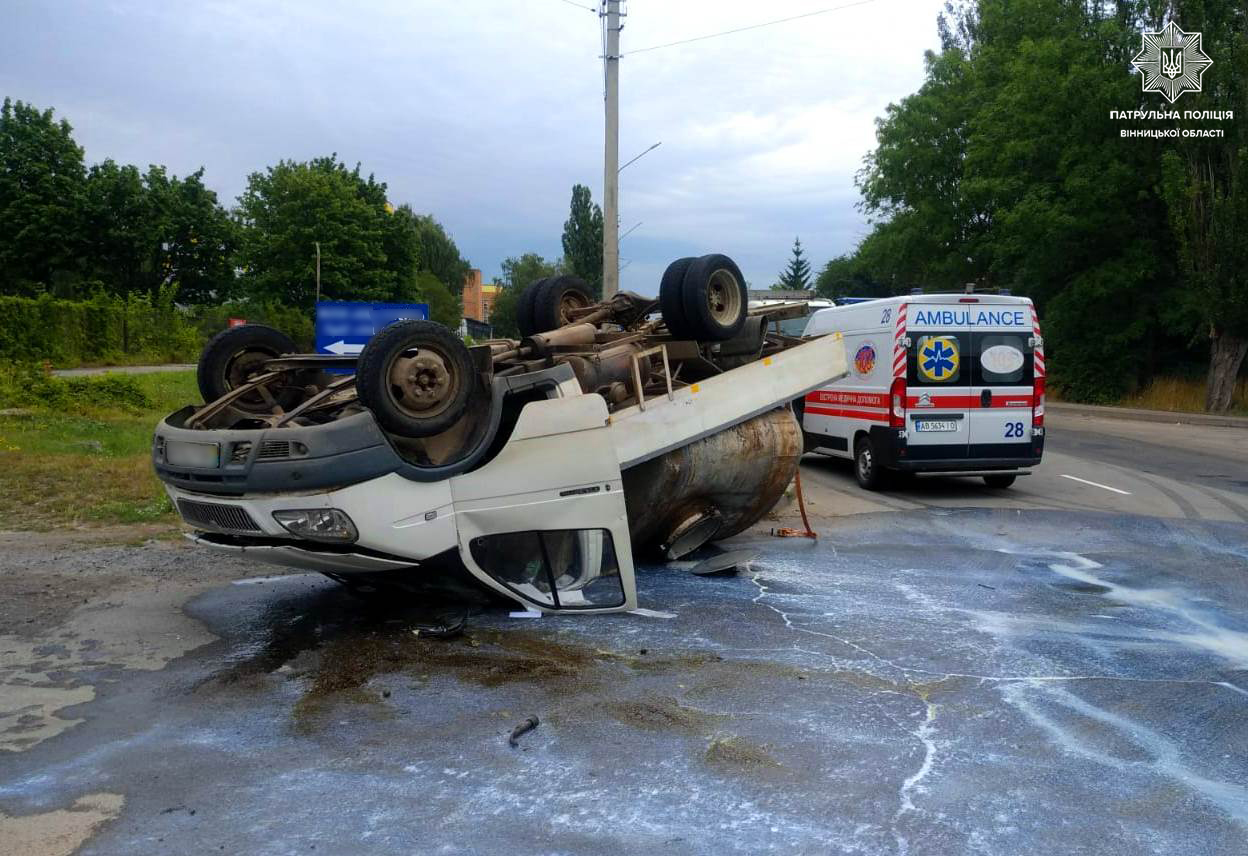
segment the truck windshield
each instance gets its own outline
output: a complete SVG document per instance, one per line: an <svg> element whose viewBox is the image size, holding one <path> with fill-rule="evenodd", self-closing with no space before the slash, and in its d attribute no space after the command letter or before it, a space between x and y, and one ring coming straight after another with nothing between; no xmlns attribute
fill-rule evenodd
<svg viewBox="0 0 1248 856"><path fill-rule="evenodd" d="M482 536L472 539L470 546L473 559L483 571L522 597L537 604L558 609L603 608L623 605L625 596L611 534L607 529L582 529L578 530L527 531Z"/></svg>

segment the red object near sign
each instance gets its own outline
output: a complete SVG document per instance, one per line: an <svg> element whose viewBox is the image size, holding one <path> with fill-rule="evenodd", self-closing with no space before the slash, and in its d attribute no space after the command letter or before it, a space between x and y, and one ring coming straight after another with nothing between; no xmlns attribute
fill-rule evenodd
<svg viewBox="0 0 1248 856"><path fill-rule="evenodd" d="M246 319L238 318L228 318L228 327L236 327L245 325L247 323Z"/></svg>

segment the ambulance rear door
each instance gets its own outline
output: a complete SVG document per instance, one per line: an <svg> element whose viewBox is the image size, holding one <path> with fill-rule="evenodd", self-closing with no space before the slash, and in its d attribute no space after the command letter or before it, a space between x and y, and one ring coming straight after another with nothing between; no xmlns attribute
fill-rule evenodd
<svg viewBox="0 0 1248 856"><path fill-rule="evenodd" d="M963 306L914 303L909 306L910 320L908 325L906 426L909 457L913 460L952 460L965 458L969 454L970 436L971 375L968 356L972 343Z"/></svg>
<svg viewBox="0 0 1248 856"><path fill-rule="evenodd" d="M1034 371L1033 336L1030 307L1024 304L1006 305L985 305L980 313L990 326L973 328L966 368L970 376L972 407L970 411L970 456L977 458L1024 458L1031 454Z"/></svg>

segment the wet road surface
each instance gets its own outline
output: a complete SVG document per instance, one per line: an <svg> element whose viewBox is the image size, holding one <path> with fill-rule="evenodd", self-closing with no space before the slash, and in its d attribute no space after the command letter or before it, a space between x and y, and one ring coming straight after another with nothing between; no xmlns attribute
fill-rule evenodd
<svg viewBox="0 0 1248 856"><path fill-rule="evenodd" d="M851 461L816 453L803 457L802 474L804 483L826 495L815 495L815 510L825 516L893 510L976 507L1108 512L1199 520L1215 520L1248 523L1248 429L1141 422L1064 414L1048 415L1046 445L1042 463L1008 489L988 489L979 478L914 478L900 481L877 493L862 491L854 480Z"/></svg>
<svg viewBox="0 0 1248 856"><path fill-rule="evenodd" d="M229 853L952 853L1248 853L1248 530L1244 524L1065 511L936 509L825 520L819 541L735 539L762 552L750 569L729 577L698 577L663 567L640 572L641 603L673 616L515 619L499 606L476 612L461 638L427 640L410 631L427 614L391 601L371 606L316 577L282 577L203 586L184 611L216 637L156 670L80 661L74 679L94 685L94 698L57 713L80 722L22 751L0 755L0 803L11 837L22 818L100 818L79 852L86 854ZM140 549L188 574L215 557L150 545ZM506 736L530 714L541 724L509 748Z"/></svg>

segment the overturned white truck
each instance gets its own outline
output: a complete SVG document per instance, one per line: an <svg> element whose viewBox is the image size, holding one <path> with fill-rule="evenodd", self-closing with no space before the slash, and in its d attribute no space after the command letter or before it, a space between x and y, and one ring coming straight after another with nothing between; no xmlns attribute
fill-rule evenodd
<svg viewBox="0 0 1248 856"><path fill-rule="evenodd" d="M162 420L155 431L152 464L199 545L330 576L349 585L459 562L480 583L532 610L606 612L635 608L634 551L671 559L744 530L768 512L792 480L802 448L801 432L787 403L845 374L846 358L839 334L803 342L779 333L779 321L804 311L799 304L749 311L744 279L731 259L717 254L674 261L663 277L658 301L625 292L595 303L582 282L566 275L539 281L522 292L517 313L522 338L467 346L447 329L427 321L399 321L375 334L358 358L299 354L284 334L256 324L230 329L209 342L199 364L199 383L206 405L185 407Z"/></svg>

